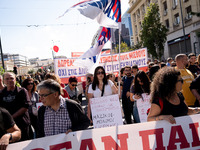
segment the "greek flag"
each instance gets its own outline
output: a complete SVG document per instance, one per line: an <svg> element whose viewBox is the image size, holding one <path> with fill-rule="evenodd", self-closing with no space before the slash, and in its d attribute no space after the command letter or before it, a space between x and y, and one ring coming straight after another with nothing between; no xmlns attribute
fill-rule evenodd
<svg viewBox="0 0 200 150"><path fill-rule="evenodd" d="M92 66L98 66L101 55L101 52L103 47L108 40L110 40L111 36L111 29L109 28L103 27L99 27L101 28L100 32L101 31L98 37L99 37L98 40L95 45L88 50L81 56L75 61L73 65L76 66L82 67L84 68L88 68L88 70L91 70Z"/></svg>
<svg viewBox="0 0 200 150"><path fill-rule="evenodd" d="M89 18L94 20L94 19L102 26L110 28L120 28L121 22L121 7L120 0L86 0L72 6L71 8L67 9L63 15L61 16L64 16L68 11L72 9L76 9L80 11L81 14Z"/></svg>

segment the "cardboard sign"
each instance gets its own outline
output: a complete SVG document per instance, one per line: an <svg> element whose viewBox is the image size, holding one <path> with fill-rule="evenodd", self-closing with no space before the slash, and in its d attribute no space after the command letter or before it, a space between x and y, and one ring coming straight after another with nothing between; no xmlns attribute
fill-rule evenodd
<svg viewBox="0 0 200 150"><path fill-rule="evenodd" d="M122 118L121 109L119 101L119 97L116 93L116 95L105 96L97 98L94 98L90 99L90 103L92 114L93 124L94 128L100 128L113 126L122 125L123 123Z"/></svg>
<svg viewBox="0 0 200 150"><path fill-rule="evenodd" d="M36 104L37 110L39 110L39 108L44 104L41 102L37 103Z"/></svg>
<svg viewBox="0 0 200 150"><path fill-rule="evenodd" d="M142 98L138 100L137 101L138 115L139 113L140 122L147 122L147 110L151 107L150 100L150 95L149 95L145 93L143 93L142 96Z"/></svg>

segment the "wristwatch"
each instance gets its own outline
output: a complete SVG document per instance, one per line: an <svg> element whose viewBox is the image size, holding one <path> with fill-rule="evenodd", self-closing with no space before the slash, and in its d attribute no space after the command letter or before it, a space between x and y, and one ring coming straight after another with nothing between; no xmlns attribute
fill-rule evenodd
<svg viewBox="0 0 200 150"><path fill-rule="evenodd" d="M10 135L9 141L13 140L12 139L12 134L10 133L6 133Z"/></svg>

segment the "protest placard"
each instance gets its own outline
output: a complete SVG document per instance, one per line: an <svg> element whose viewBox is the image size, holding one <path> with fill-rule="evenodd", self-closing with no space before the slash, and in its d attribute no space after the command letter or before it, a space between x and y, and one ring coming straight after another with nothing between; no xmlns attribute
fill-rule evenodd
<svg viewBox="0 0 200 150"><path fill-rule="evenodd" d="M140 122L147 122L147 111L150 107L151 106L150 101L150 95L146 93L143 93L141 96L143 97L137 100L137 107L140 120Z"/></svg>
<svg viewBox="0 0 200 150"><path fill-rule="evenodd" d="M100 128L114 126L121 125L123 124L121 110L119 99L119 97L116 93L116 95L104 96L105 97L94 98L90 99L90 103L92 115L93 124L94 128Z"/></svg>
<svg viewBox="0 0 200 150"><path fill-rule="evenodd" d="M148 59L147 48L144 48L140 49L123 53L120 54L120 65L119 62L119 54L106 55L102 55L100 59L99 65L104 67L106 73L112 73L112 72L117 75L118 75L119 68L125 67L126 65L133 66L134 64L138 65L139 69L145 71L147 71L147 61ZM56 75L58 75L62 82L63 83L68 83L68 80L70 76L75 76L77 77L79 82L85 81L86 80L85 76L88 70L86 68L82 68L78 66L74 66L73 64L76 59L77 58L55 58L54 61L54 70Z"/></svg>

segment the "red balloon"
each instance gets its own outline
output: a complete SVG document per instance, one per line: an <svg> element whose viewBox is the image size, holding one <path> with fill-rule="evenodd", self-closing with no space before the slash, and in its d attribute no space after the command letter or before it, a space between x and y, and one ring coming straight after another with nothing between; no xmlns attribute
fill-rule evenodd
<svg viewBox="0 0 200 150"><path fill-rule="evenodd" d="M58 46L54 46L53 49L55 52L58 52L59 48Z"/></svg>

